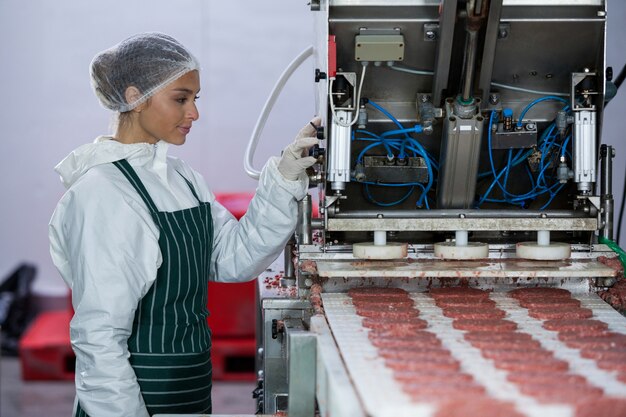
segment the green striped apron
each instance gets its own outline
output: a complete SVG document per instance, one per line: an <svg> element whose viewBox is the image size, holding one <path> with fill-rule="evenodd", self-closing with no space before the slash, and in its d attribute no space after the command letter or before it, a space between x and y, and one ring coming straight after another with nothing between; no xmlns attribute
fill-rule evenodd
<svg viewBox="0 0 626 417"><path fill-rule="evenodd" d="M134 370L149 414L188 414L211 413L211 383L212 369L210 353L211 333L207 323L207 298L208 280L212 247L213 230L210 204L200 200L192 184L183 177L199 203L197 207L171 212L159 211L131 165L125 160L113 162L137 191L147 206L160 232L159 243L163 261L152 287L139 303L134 319L132 333L128 341L130 363ZM87 416L78 403L76 417Z"/></svg>

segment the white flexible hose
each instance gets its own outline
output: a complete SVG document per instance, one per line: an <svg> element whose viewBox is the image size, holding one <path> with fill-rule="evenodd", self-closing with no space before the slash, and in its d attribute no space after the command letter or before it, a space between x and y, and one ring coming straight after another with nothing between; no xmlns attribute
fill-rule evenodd
<svg viewBox="0 0 626 417"><path fill-rule="evenodd" d="M268 117L278 97L287 81L293 73L308 57L312 56L314 50L313 46L309 46L292 61L283 72L276 83L270 95L266 101L249 140L244 157L244 168L247 175L254 179L259 179L261 172L253 167L253 160L259 138L262 132Z"/></svg>

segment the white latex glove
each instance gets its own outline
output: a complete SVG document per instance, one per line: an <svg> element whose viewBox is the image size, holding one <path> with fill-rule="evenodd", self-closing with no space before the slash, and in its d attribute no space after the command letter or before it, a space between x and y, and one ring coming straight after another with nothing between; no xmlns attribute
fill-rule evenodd
<svg viewBox="0 0 626 417"><path fill-rule="evenodd" d="M309 167L316 163L317 159L313 157L308 156L308 149L314 145L318 144L318 140L316 137L316 130L312 125L319 126L321 122L320 118L316 117L309 123L302 128L297 135L294 141L284 149L281 159L278 164L278 169L285 179L295 181L299 179L301 174Z"/></svg>

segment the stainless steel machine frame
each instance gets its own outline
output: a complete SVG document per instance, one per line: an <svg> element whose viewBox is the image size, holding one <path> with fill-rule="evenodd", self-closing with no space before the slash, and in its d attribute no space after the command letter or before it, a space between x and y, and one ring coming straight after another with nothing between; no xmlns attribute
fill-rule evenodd
<svg viewBox="0 0 626 417"><path fill-rule="evenodd" d="M319 214L313 216L310 197L300 203L298 228L285 253L285 265L275 263L266 276L284 273L283 287L266 288L262 278L259 282L259 411L267 414L284 411L300 416L313 416L315 406L323 416L366 416L345 369L343 360L319 306L319 292L342 293L355 286L393 286L415 291L431 286L463 282L487 288L512 285L520 279L527 285L554 285L594 292L615 284L615 272L595 259L615 254L597 238L613 238L612 161L614 149L600 144L605 90L606 0L312 0L310 5L316 28L315 60L316 108L322 118L323 136L320 145L327 153L310 175L319 197ZM544 158L531 143L554 122L557 130L571 131L571 148L550 167L563 185L544 207L532 200L522 208L500 201L478 207L476 194L486 194L481 175L490 168L489 154L530 146L528 159L532 171L532 157ZM365 128L378 139L399 126L417 126L406 134L423 146L420 154L438 158L439 175L411 183L417 190L429 188L421 198L417 192L403 199L392 186L378 194L379 200L401 202L375 205L364 182L359 157L366 153L388 158L390 165L404 163L382 145L369 151L353 137ZM489 245L489 257L480 261L441 261L433 256L433 243L452 239L460 231ZM515 244L545 236L571 245L572 256L567 261L535 262L516 258ZM352 254L352 243L373 240L373 233L384 231L388 240L408 244L408 260L357 260ZM560 100L546 100L527 109L528 104L543 96L556 96L570 106L565 110ZM498 143L489 149L487 138L498 135ZM492 114L502 120L490 126ZM375 102L394 118L374 106Z"/></svg>

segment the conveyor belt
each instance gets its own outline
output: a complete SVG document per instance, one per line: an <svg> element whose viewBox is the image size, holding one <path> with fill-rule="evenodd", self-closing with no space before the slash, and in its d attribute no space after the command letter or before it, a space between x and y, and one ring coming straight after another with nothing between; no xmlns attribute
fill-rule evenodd
<svg viewBox="0 0 626 417"><path fill-rule="evenodd" d="M362 319L357 314L350 297L344 293L326 293L322 295L325 314L352 381L367 413L372 416L435 416L438 406L435 400L417 402L404 392L400 383L394 378L392 370L387 367L368 337L368 330L362 326ZM518 386L507 380L507 372L494 366L494 362L483 357L478 349L465 340L463 331L455 329L452 325L453 320L443 315L442 311L427 293L409 293L420 313L418 317L428 322L428 331L435 333L442 343L460 363L462 371L473 376L476 382L482 385L489 397L514 404L516 410L528 417L552 416L557 417L574 417L575 409L570 404L553 402L543 403L521 392ZM530 317L526 308L521 307L516 299L511 298L504 292L493 292L489 295L498 308L506 312L506 320L515 322L518 326L518 331L530 334L544 348L553 352L555 358L566 361L569 365L569 374L584 376L591 386L601 388L606 396L614 398L626 398L626 384L617 379L615 372L599 368L594 360L582 357L578 349L570 348L558 338L558 333L542 328L543 321ZM582 306L593 310L593 319L607 323L609 331L626 335L626 319L594 294L575 293L571 296L580 301Z"/></svg>

